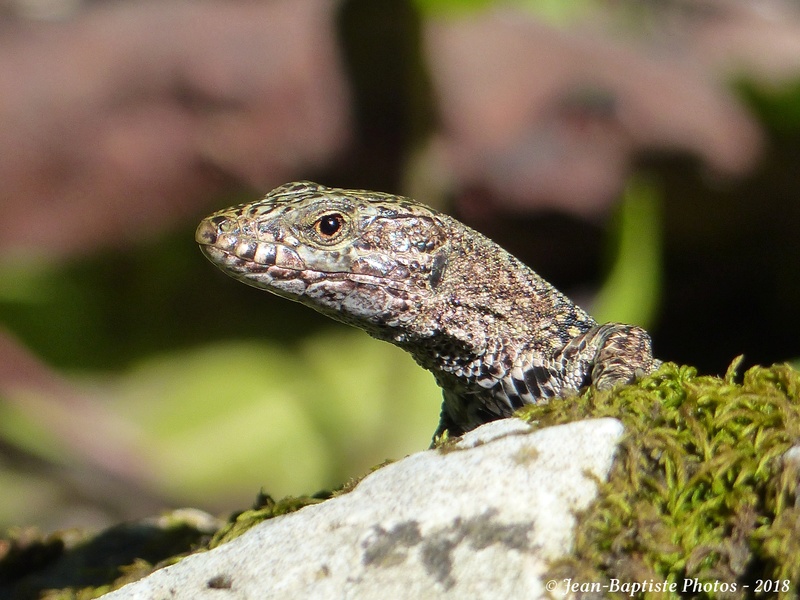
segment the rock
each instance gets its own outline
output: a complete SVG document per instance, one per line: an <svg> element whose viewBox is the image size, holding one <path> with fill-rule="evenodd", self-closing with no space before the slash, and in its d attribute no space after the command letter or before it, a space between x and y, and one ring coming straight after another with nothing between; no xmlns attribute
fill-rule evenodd
<svg viewBox="0 0 800 600"><path fill-rule="evenodd" d="M257 525L238 538L211 551L196 554L103 597L109 600L138 599L307 598L536 598L544 595L543 575L550 561L571 551L576 512L585 508L596 498L596 478L605 479L623 430L617 419L602 418L535 430L518 419L499 420L472 431L451 447L417 453L373 472L349 493Z"/></svg>

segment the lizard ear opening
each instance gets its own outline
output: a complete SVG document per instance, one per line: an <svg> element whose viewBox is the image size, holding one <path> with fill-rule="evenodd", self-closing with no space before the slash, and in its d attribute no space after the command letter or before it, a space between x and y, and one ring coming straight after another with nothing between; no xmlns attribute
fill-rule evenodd
<svg viewBox="0 0 800 600"><path fill-rule="evenodd" d="M440 283L444 274L447 262L446 256L444 252L438 252L434 258L429 278L429 282L432 289L436 289Z"/></svg>

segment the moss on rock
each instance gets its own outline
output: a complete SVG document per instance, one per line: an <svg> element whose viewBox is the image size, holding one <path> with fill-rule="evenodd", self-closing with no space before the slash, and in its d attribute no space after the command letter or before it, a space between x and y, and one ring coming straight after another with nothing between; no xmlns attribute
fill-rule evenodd
<svg viewBox="0 0 800 600"><path fill-rule="evenodd" d="M698 376L694 368L669 364L636 384L608 392L589 391L570 401L523 408L520 416L543 427L590 417L614 417L622 420L626 431L608 481L599 483L600 498L579 517L574 555L554 563L550 576L577 581L675 582L678 593L690 586L691 596L742 597L754 595L758 580L780 582L776 591L789 598L797 591L793 582L800 581L800 509L797 505L800 459L785 454L800 441L800 373L787 365L752 368L736 383L736 360L724 378Z"/></svg>
<svg viewBox="0 0 800 600"><path fill-rule="evenodd" d="M235 539L254 526L262 522L278 516L288 514L306 506L319 503L331 496L331 492L323 491L312 496L286 497L276 501L270 496L261 492L252 508L232 515L226 524L218 530L211 540L207 549L211 549Z"/></svg>

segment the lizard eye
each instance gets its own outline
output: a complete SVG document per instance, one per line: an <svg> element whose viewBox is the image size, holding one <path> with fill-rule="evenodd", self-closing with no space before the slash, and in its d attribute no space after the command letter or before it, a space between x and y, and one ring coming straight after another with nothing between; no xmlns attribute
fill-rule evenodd
<svg viewBox="0 0 800 600"><path fill-rule="evenodd" d="M329 213L331 214L326 214L317 219L314 225L316 232L324 239L332 239L341 231L344 224L344 217L338 213Z"/></svg>

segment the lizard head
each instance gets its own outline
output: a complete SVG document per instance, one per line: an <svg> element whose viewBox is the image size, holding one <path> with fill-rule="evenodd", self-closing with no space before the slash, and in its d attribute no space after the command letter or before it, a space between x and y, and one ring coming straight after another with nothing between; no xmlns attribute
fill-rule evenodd
<svg viewBox="0 0 800 600"><path fill-rule="evenodd" d="M309 182L295 182L278 187L261 200L217 212L202 221L196 232L196 239L205 255L227 274L247 284L305 304L333 318L363 328L375 336L389 339L396 338L416 316L417 306L435 293L445 271L447 235L439 213L410 199L373 192L336 189Z"/></svg>

